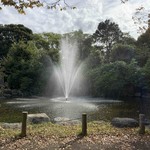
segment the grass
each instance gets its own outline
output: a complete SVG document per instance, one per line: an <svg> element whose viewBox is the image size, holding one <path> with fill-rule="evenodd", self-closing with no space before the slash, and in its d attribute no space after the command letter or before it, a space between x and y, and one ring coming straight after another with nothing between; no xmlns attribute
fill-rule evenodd
<svg viewBox="0 0 150 150"><path fill-rule="evenodd" d="M80 134L81 134L81 125L76 125L66 126L55 124L49 123L46 123L42 124L28 125L27 130L27 134L32 136L47 136L51 137L53 136L61 138L61 137L76 136ZM88 135L94 134L117 135L126 134L130 134L134 135L138 134L138 128L117 128L113 127L110 123L106 122L99 123L95 122L92 122L88 123L88 131L87 129ZM18 129L2 129L0 126L0 137L6 138L15 137L19 135L21 131ZM150 130L146 130L146 134L150 134Z"/></svg>

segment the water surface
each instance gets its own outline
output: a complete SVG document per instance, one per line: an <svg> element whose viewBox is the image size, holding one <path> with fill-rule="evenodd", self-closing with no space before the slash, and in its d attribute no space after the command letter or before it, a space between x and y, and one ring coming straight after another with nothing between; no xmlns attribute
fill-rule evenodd
<svg viewBox="0 0 150 150"><path fill-rule="evenodd" d="M147 100L132 99L127 101L116 100L99 98L89 98L85 97L83 98L79 97L75 97L71 98L66 101L66 99L61 97L55 98L50 98L41 97L37 98L27 98L5 99L1 99L0 102L0 122L20 122L21 120L22 111L28 111L28 113L46 113L51 119L52 120L57 117L64 117L72 119L80 119L83 112L88 114L88 121L98 120L102 120L109 121L114 117L131 117L137 119L138 119L139 112L140 113L145 113L147 118L149 118L150 114L149 105L150 107L150 102Z"/></svg>

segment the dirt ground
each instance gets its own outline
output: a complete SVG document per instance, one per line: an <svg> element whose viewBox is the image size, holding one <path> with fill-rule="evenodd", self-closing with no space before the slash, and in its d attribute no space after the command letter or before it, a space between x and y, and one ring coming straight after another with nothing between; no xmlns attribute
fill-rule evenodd
<svg viewBox="0 0 150 150"><path fill-rule="evenodd" d="M85 137L78 136L66 137L58 137L54 136L50 137L46 136L35 136L29 135L26 137L22 138L16 137L8 139L5 139L1 138L0 141L0 150L64 150L113 150L150 150L150 135L130 135L126 134L116 135L101 134L95 135L89 135Z"/></svg>

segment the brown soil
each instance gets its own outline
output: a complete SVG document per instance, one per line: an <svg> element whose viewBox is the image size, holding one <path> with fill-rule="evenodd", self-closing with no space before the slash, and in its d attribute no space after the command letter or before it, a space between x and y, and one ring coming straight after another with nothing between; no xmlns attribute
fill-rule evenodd
<svg viewBox="0 0 150 150"><path fill-rule="evenodd" d="M147 134L142 136L142 135L123 134L117 135L118 134L113 135L103 134L94 135L96 134L92 135L89 135L85 137L77 136L66 137L62 137L50 136L52 137L38 135L40 136L27 135L29 136L22 138L17 137L4 139L5 138L0 138L0 150L64 150L92 150L150 150L150 135Z"/></svg>

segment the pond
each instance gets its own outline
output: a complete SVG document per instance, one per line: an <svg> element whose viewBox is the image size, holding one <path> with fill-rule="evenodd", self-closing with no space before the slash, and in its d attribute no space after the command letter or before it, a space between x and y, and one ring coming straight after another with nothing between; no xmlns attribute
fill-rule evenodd
<svg viewBox="0 0 150 150"><path fill-rule="evenodd" d="M52 120L57 117L65 117L71 119L80 119L82 114L83 113L87 113L88 117L88 121L98 120L102 120L109 121L114 117L131 117L137 119L138 119L139 113L144 113L148 119L150 116L150 101L145 99L139 100L141 99L131 99L126 101L118 100L105 99L101 98L77 97L70 98L70 99L66 101L65 98L57 97L59 98L53 98L37 97L35 98L25 98L5 99L1 99L0 102L0 122L20 122L22 118L22 111L28 111L28 113L46 113L51 119Z"/></svg>

